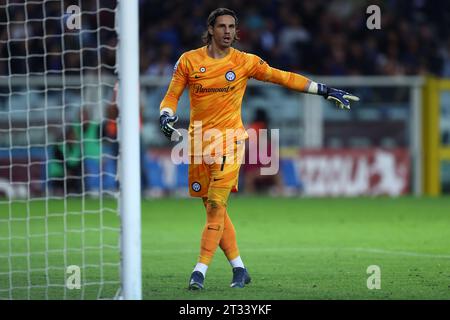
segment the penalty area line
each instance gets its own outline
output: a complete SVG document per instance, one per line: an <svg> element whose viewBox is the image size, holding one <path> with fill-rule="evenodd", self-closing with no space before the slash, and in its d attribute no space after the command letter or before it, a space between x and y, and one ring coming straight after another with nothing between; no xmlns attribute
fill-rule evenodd
<svg viewBox="0 0 450 320"><path fill-rule="evenodd" d="M243 247L239 251L253 253L280 253L287 252L296 253L294 252L303 253L301 252L308 253L332 252L336 253L344 251L351 252L378 254L399 256L418 257L423 257L439 259L450 259L450 255L426 253L406 251L388 250L376 248L346 247L298 247L264 248L249 248ZM145 249L141 251L145 255L175 254L193 254L198 253L198 250L188 249L157 250L151 250Z"/></svg>

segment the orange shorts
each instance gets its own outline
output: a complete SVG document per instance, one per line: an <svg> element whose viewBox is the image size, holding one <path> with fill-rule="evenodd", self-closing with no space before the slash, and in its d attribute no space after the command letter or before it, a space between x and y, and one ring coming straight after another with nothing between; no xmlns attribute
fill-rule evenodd
<svg viewBox="0 0 450 320"><path fill-rule="evenodd" d="M245 151L245 145L244 141L237 141L233 152L208 158L191 156L189 167L189 176L188 178L190 195L194 197L207 197L212 200L217 200L226 203L229 193L238 191L238 180L240 168Z"/></svg>

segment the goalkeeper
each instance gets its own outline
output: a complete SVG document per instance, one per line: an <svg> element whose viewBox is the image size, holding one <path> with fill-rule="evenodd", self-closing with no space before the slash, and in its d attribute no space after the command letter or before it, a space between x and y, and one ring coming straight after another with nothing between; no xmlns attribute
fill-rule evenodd
<svg viewBox="0 0 450 320"><path fill-rule="evenodd" d="M358 97L344 91L315 82L301 75L272 68L264 61L257 56L234 49L232 45L238 38L236 30L238 22L236 15L233 11L225 8L219 8L210 13L207 22L207 29L203 37L206 46L182 54L175 66L173 76L166 94L160 105L160 126L163 133L170 139L175 139L171 135L179 134L174 127L178 119L176 112L179 99L184 89L188 85L190 98L190 114L189 139L196 144L201 143L200 154L195 149L190 153L189 174L189 189L191 196L202 198L206 213L206 222L201 238L200 254L189 281L188 289L203 289L206 273L217 248L221 248L229 261L233 273L231 287L241 288L250 282L250 277L240 255L236 239L236 233L227 208L229 193L237 191L239 171L244 147L243 141L248 137L241 119L241 106L248 79L252 78L281 85L296 91L319 95L335 103L340 109L350 109L350 100L359 101ZM201 123L202 133L214 130L221 133L225 141L227 129L236 132L231 150L228 145L212 155L215 161L205 161L204 154L206 150L217 149L210 141L195 141L195 123Z"/></svg>

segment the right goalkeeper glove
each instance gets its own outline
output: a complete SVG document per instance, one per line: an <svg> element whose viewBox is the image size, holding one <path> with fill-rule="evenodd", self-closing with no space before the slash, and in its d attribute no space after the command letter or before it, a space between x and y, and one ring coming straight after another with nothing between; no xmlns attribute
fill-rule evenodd
<svg viewBox="0 0 450 320"><path fill-rule="evenodd" d="M172 126L178 121L178 116L172 116L167 112L163 112L160 116L160 128L161 130L167 138L173 141L177 141L181 135L181 133ZM172 136L174 132L177 135L172 140Z"/></svg>

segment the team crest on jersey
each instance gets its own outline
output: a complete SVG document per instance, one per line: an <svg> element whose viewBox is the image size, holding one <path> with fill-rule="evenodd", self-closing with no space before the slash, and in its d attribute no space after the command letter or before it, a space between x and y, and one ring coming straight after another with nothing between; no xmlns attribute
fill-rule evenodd
<svg viewBox="0 0 450 320"><path fill-rule="evenodd" d="M229 81L234 81L236 78L236 76L234 72L233 71L229 71L225 74L225 78Z"/></svg>
<svg viewBox="0 0 450 320"><path fill-rule="evenodd" d="M201 184L198 182L193 182L191 186L193 191L198 192L201 190Z"/></svg>
<svg viewBox="0 0 450 320"><path fill-rule="evenodd" d="M206 72L206 68L204 67L202 67L198 70L202 73Z"/></svg>

